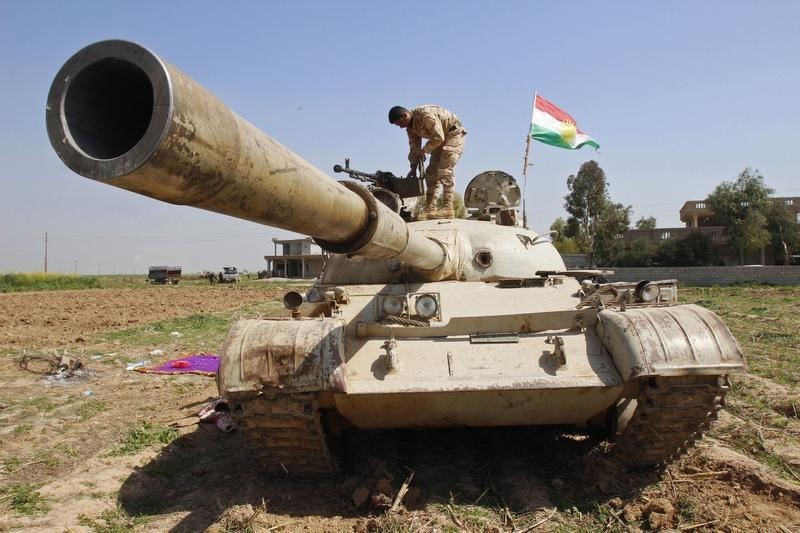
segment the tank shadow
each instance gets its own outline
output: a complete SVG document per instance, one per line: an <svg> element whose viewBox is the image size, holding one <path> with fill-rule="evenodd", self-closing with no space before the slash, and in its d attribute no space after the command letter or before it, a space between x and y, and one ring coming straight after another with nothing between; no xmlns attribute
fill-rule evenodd
<svg viewBox="0 0 800 533"><path fill-rule="evenodd" d="M176 439L149 462L132 473L124 482L119 492L118 501L121 507L132 516L188 512L171 531L202 531L217 520L224 510L235 505L251 504L255 508L260 508L263 503L270 512L289 516L358 516L355 508L339 495L338 479L299 480L267 477L260 473L243 446L239 433L222 434L211 424L202 424L193 432Z"/></svg>
<svg viewBox="0 0 800 533"><path fill-rule="evenodd" d="M506 508L513 513L523 513L545 507L556 507L564 509L594 510L596 504L618 496L626 498L639 494L643 488L657 481L659 476L655 469L632 470L627 468L603 451L608 445L588 436L569 432L572 428L549 427L545 428L522 427L518 428L479 428L358 432L349 436L346 458L344 486L372 486L381 478L388 478L395 491L410 472L414 472L412 485L421 490L416 501L406 502L409 509L420 509L429 504L481 505L491 509Z"/></svg>
<svg viewBox="0 0 800 533"><path fill-rule="evenodd" d="M597 443L591 439L567 434L557 428L480 428L435 430L347 431L341 442L342 473L337 478L308 480L267 477L258 472L236 433L224 435L209 425L201 425L193 432L174 441L157 456L126 479L117 498L121 506L130 515L154 515L188 512L172 531L199 531L214 523L225 509L235 505L251 504L256 509L264 505L270 513L298 518L311 516L352 518L384 511L375 500L376 487L387 486L396 492L413 470L414 476L405 503L409 509L422 509L431 504L479 505L495 512L498 508L521 513L544 507L587 510L615 496L632 497L659 478L654 471L629 472L597 451ZM365 495L358 508L354 503L359 490Z"/></svg>

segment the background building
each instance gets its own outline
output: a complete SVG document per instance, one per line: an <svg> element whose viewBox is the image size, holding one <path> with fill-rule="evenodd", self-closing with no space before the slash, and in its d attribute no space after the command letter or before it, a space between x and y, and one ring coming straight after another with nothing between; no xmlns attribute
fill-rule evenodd
<svg viewBox="0 0 800 533"><path fill-rule="evenodd" d="M267 263L267 271L271 277L297 278L315 278L320 274L322 267L327 256L317 244L309 237L297 239L272 239L275 248L274 255L263 256Z"/></svg>
<svg viewBox="0 0 800 533"><path fill-rule="evenodd" d="M693 233L699 232L710 238L716 256L726 265L738 265L737 253L728 244L728 240L724 233L725 228L720 223L706 201L686 201L679 211L680 219L685 225L685 227L645 229L632 229L625 232L622 236L626 248L630 248L634 240L645 239L659 244L666 240L684 238ZM760 251L752 253L744 258L744 264L774 264L773 258L774 254L769 245ZM776 197L771 200L778 202L783 202L793 214L796 220L800 223L800 197Z"/></svg>

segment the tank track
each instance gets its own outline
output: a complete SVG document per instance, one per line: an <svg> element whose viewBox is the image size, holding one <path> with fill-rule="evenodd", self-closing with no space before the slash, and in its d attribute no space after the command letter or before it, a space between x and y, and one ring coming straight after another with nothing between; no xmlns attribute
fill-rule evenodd
<svg viewBox="0 0 800 533"><path fill-rule="evenodd" d="M624 462L632 466L647 466L660 464L680 455L701 438L703 433L717 417L719 411L724 405L725 396L730 387L726 376L678 376L649 378L642 383L635 410L627 425L617 437L613 452Z"/></svg>
<svg viewBox="0 0 800 533"><path fill-rule="evenodd" d="M245 446L250 450L267 474L297 477L316 477L334 475L337 471L337 464L328 447L326 436L321 420L317 394L313 392L289 392L268 390L249 394L236 394L230 398L232 417L241 431Z"/></svg>

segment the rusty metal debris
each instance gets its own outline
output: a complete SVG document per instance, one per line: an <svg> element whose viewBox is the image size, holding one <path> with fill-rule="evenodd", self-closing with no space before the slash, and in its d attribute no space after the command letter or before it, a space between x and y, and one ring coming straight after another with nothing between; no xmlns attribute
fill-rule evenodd
<svg viewBox="0 0 800 533"><path fill-rule="evenodd" d="M35 355L23 355L18 364L21 369L38 374L53 376L58 375L65 377L73 377L76 371L84 367L83 363L79 359L73 358L66 354L60 355L55 355L50 357Z"/></svg>

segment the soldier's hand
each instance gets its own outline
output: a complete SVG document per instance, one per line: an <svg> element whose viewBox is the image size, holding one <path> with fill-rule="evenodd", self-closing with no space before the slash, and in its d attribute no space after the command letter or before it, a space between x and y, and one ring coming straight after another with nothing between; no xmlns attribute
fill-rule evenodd
<svg viewBox="0 0 800 533"><path fill-rule="evenodd" d="M419 164L420 162L424 162L426 158L425 152L420 149L416 149L418 150L412 151L409 155L409 162L411 163L412 167Z"/></svg>

